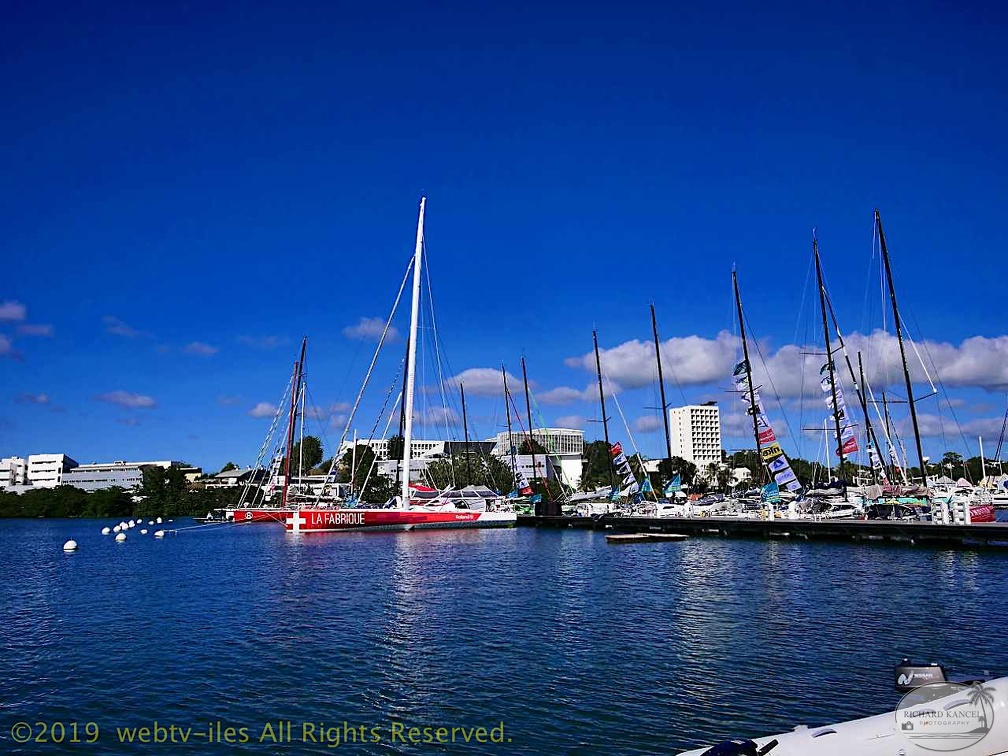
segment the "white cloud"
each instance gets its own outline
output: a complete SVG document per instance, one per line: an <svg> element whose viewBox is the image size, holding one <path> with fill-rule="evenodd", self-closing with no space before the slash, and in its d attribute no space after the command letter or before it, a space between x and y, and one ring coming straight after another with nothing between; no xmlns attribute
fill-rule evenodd
<svg viewBox="0 0 1008 756"><path fill-rule="evenodd" d="M53 326L46 324L23 324L18 327L18 333L23 335L34 336L41 336L48 337L53 335Z"/></svg>
<svg viewBox="0 0 1008 756"><path fill-rule="evenodd" d="M988 337L977 336L966 339L957 346L949 343L924 340L914 346L907 341L908 365L915 385L926 386L929 374L934 381L952 387L977 387L993 392L1008 391L1008 336ZM680 385L729 384L733 367L741 352L739 338L723 330L714 340L693 336L672 338L661 344L663 367L667 382ZM764 397L819 396L819 370L826 361L822 344L785 345L774 351L761 343L750 341L750 356L755 384L762 386ZM866 335L855 332L846 336L845 341L852 365L856 369L858 352L862 352L867 381L875 390L885 385L901 387L903 383L901 358L896 336L880 329ZM633 340L599 352L603 374L616 390L651 386L658 380L653 344ZM588 393L562 387L548 392L545 401L559 403L588 399ZM841 387L849 394L849 401L854 401L853 387L842 352L834 352ZM596 372L594 351L566 359L564 364L591 373ZM922 361L928 366L925 373Z"/></svg>
<svg viewBox="0 0 1008 756"><path fill-rule="evenodd" d="M225 406L232 406L238 404L240 401L240 397L234 396L223 395L219 396L217 400L218 404Z"/></svg>
<svg viewBox="0 0 1008 756"><path fill-rule="evenodd" d="M322 420L340 415L342 413L345 421L345 415L352 406L344 402L332 403L328 408L310 407L306 407L305 412L306 417L316 420Z"/></svg>
<svg viewBox="0 0 1008 756"><path fill-rule="evenodd" d="M49 395L42 393L36 394L26 393L19 396L17 401L20 403L33 404L48 404L50 401Z"/></svg>
<svg viewBox="0 0 1008 756"><path fill-rule="evenodd" d="M457 413L451 408L437 407L432 407L422 411L414 411L413 416L413 421L415 425L431 427L460 424L460 419Z"/></svg>
<svg viewBox="0 0 1008 756"><path fill-rule="evenodd" d="M218 352L219 349L203 342L191 342L183 349L186 353L204 356L211 356Z"/></svg>
<svg viewBox="0 0 1008 756"><path fill-rule="evenodd" d="M152 408L156 407L156 402L152 397L135 393L119 390L103 394L97 397L98 400L129 408Z"/></svg>
<svg viewBox="0 0 1008 756"><path fill-rule="evenodd" d="M444 388L451 391L457 391L460 384L464 386L466 394L472 396L497 397L504 397L504 383L501 370L493 368L470 368L444 381ZM509 391L513 393L523 389L522 379L508 372L507 377ZM529 381L530 389L534 388L534 383Z"/></svg>
<svg viewBox="0 0 1008 756"><path fill-rule="evenodd" d="M646 415L638 418L632 424L635 431L642 433L652 433L657 431L662 425L661 420L653 415Z"/></svg>
<svg viewBox="0 0 1008 756"><path fill-rule="evenodd" d="M342 332L344 336L351 339L369 341L378 341L385 328L386 322L381 318L376 318L361 317L357 325L345 327ZM398 331L392 326L390 326L385 340L395 340L398 336Z"/></svg>
<svg viewBox="0 0 1008 756"><path fill-rule="evenodd" d="M249 410L247 414L252 417L256 418L273 417L277 411L276 405L266 402L258 402L253 408Z"/></svg>
<svg viewBox="0 0 1008 756"><path fill-rule="evenodd" d="M12 344L12 340L5 334L0 334L0 356L11 355L13 347Z"/></svg>
<svg viewBox="0 0 1008 756"><path fill-rule="evenodd" d="M587 387L583 392L570 387L562 386L542 392L538 392L535 397L540 404L548 405L561 406L580 401L589 401L593 398L597 400L597 387L593 389L592 386ZM592 394L594 390L594 398Z"/></svg>
<svg viewBox="0 0 1008 756"><path fill-rule="evenodd" d="M139 336L145 336L149 335L130 326L121 320L113 316L107 315L102 318L105 324L107 333L122 336L128 338L135 338Z"/></svg>
<svg viewBox="0 0 1008 756"><path fill-rule="evenodd" d="M26 309L24 305L19 302L9 300L0 303L0 321L21 321L25 319L26 315Z"/></svg>
<svg viewBox="0 0 1008 756"><path fill-rule="evenodd" d="M696 385L721 380L726 376L730 376L739 342L737 338L726 331L721 331L714 340L697 336L675 337L661 343L663 372L667 381L687 385ZM631 340L612 348L599 350L599 360L604 378L622 388L639 388L657 383L657 363L653 343ZM578 357L567 358L564 363L570 367L580 368L590 373L596 373L595 354L594 350Z"/></svg>
<svg viewBox="0 0 1008 756"><path fill-rule="evenodd" d="M269 335L256 337L243 335L237 338L239 343L258 349L269 350L288 343L288 339L284 337Z"/></svg>

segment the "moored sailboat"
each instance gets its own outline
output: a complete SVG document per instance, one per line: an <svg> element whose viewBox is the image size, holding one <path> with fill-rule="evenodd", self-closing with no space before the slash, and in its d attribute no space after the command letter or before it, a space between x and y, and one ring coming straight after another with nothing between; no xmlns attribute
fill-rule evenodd
<svg viewBox="0 0 1008 756"><path fill-rule="evenodd" d="M485 499L473 500L446 494L422 499L414 495L410 480L410 471L416 356L422 259L423 255L425 198L421 197L413 260L412 303L404 401L403 447L401 464L402 476L402 493L383 507L312 506L295 508L285 520L285 529L294 533L341 531L506 527L514 526L518 518L514 511Z"/></svg>
<svg viewBox="0 0 1008 756"><path fill-rule="evenodd" d="M276 480L281 462L284 464L283 483L281 489L279 505L272 503L272 496L268 501L266 494L257 502L259 481L255 481L255 472L247 483L239 503L232 509L225 509L225 519L237 523L283 523L294 511L288 500L290 491L291 469L291 455L298 415L298 401L302 394L304 383L304 368L307 340L303 338L299 358L295 364L290 384L290 403L288 415L286 436L284 441L285 453L283 457L275 456L270 469L270 481ZM272 428L262 449L266 450L273 429ZM273 486L271 481L269 490L272 494Z"/></svg>

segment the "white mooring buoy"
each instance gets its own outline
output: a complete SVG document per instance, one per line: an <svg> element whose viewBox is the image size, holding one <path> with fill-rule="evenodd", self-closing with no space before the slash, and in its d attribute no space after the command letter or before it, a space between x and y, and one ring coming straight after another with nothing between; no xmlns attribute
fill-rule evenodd
<svg viewBox="0 0 1008 756"><path fill-rule="evenodd" d="M148 532L149 531L145 528L144 528L140 530L140 534L142 535L146 535Z"/></svg>
<svg viewBox="0 0 1008 756"><path fill-rule="evenodd" d="M127 539L127 535L123 532L117 533L116 538L115 537L116 542L125 542Z"/></svg>
<svg viewBox="0 0 1008 756"><path fill-rule="evenodd" d="M156 518L156 523L158 524L162 524L162 519L160 516Z"/></svg>
<svg viewBox="0 0 1008 756"><path fill-rule="evenodd" d="M102 535L109 535L111 531L111 529L107 526L101 529L103 530L101 531Z"/></svg>
<svg viewBox="0 0 1008 756"><path fill-rule="evenodd" d="M77 542L71 538L64 544L63 548L64 552L72 552L77 550L78 546Z"/></svg>
<svg viewBox="0 0 1008 756"><path fill-rule="evenodd" d="M165 534L165 530L156 530L153 534L155 538L163 538Z"/></svg>

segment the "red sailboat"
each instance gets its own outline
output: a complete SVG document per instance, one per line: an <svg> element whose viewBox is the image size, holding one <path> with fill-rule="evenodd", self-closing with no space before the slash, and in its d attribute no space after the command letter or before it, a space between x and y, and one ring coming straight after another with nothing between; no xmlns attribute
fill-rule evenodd
<svg viewBox="0 0 1008 756"><path fill-rule="evenodd" d="M338 531L504 527L515 526L517 519L515 512L497 499L463 497L456 491L446 491L433 496L419 494L419 488L410 483L410 470L417 340L423 242L425 198L421 198L414 251L410 332L406 375L402 463L402 492L385 506L367 507L325 506L296 506L285 519L285 529L294 533Z"/></svg>

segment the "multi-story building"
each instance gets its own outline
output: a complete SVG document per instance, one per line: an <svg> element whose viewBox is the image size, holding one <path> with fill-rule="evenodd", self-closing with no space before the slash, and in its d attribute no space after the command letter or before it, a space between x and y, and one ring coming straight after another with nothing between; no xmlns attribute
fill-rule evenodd
<svg viewBox="0 0 1008 756"><path fill-rule="evenodd" d="M34 454L28 456L27 482L38 488L54 488L62 484L64 474L79 465L76 461L64 454Z"/></svg>
<svg viewBox="0 0 1008 756"><path fill-rule="evenodd" d="M6 458L0 459L0 489L14 488L15 487L27 485L27 461L23 458L15 456Z"/></svg>
<svg viewBox="0 0 1008 756"><path fill-rule="evenodd" d="M528 478L549 476L576 488L580 483L583 465L584 433L580 430L555 428L540 428L533 431L533 439L549 452L549 463L543 455L536 455L534 476L532 465L532 455L515 455L515 465L519 475L523 474ZM414 439L411 443L410 479L421 479L428 463L433 460L463 453L466 446L463 441L434 441ZM514 432L510 435L505 431L486 441L470 441L468 447L470 452L484 455L493 454L511 468L511 446L519 448L528 434ZM369 446L375 453L378 461L376 471L396 479L400 460L389 459L389 443L387 439L376 439L370 441L358 440L356 444ZM353 442L347 441L339 451L340 457L353 447Z"/></svg>
<svg viewBox="0 0 1008 756"><path fill-rule="evenodd" d="M561 428L537 428L532 431L533 440L549 453L548 465L541 455L536 455L534 476L532 466L532 455L516 455L517 470L531 480L532 477L546 477L555 478L574 488L579 488L583 471L584 431L580 430ZM509 433L505 431L497 434L492 440L494 444L492 453L510 466L512 446L520 448L528 435L524 433Z"/></svg>
<svg viewBox="0 0 1008 756"><path fill-rule="evenodd" d="M143 468L148 467L160 467L167 469L173 466L181 468L188 482L192 482L200 476L201 469L193 467L187 467L181 462L167 460L134 462L118 461L106 463L98 463L82 464L64 473L62 483L89 491L118 487L126 489L139 488L143 482Z"/></svg>
<svg viewBox="0 0 1008 756"><path fill-rule="evenodd" d="M705 476L709 464L722 464L722 444L719 409L715 401L700 405L689 405L669 409L670 438L673 456L678 456L696 465L699 475Z"/></svg>
<svg viewBox="0 0 1008 756"><path fill-rule="evenodd" d="M123 461L108 463L82 464L64 474L62 483L87 491L91 491L116 487L127 489L137 488L143 484L143 475L142 470L137 463L130 463Z"/></svg>

